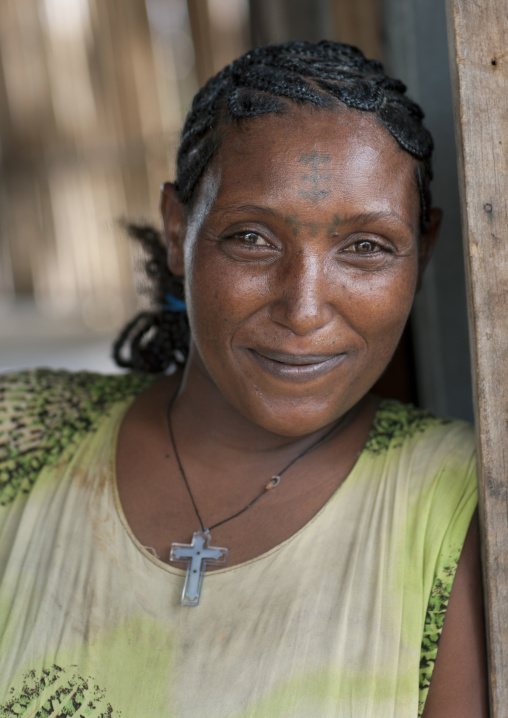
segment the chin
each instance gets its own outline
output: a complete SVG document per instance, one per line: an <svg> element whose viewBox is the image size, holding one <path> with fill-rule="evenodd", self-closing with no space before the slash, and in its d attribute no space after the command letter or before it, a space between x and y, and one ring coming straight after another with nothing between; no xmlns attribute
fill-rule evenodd
<svg viewBox="0 0 508 718"><path fill-rule="evenodd" d="M301 396L276 401L269 399L260 406L259 400L254 406L250 405L238 407L241 413L251 422L276 435L291 437L306 436L323 428L336 421L354 406L359 399L352 398L335 402L330 402L329 398L318 402L315 397L305 397Z"/></svg>

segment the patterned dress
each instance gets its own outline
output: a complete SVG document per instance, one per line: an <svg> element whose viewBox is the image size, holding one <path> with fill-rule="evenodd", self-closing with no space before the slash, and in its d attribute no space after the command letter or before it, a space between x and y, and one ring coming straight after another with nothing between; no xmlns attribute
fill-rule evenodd
<svg viewBox="0 0 508 718"><path fill-rule="evenodd" d="M141 375L108 376L40 370L0 377L0 718L55 718L59 716L133 718L417 718L423 711L449 595L465 536L477 501L472 428L461 422L437 419L415 408L390 401L381 401L367 443L350 475L313 519L286 541L251 561L207 574L199 607L180 605L184 572L159 560L136 540L125 519L115 485L115 451L118 429L129 405L154 379Z"/></svg>

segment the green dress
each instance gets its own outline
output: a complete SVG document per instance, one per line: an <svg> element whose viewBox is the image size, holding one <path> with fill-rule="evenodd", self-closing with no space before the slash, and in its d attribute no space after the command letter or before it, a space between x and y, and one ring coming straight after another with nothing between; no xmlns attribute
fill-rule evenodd
<svg viewBox="0 0 508 718"><path fill-rule="evenodd" d="M199 607L180 605L184 572L163 562L137 541L126 522L115 487L115 451L117 432L128 405L154 379L141 375L106 376L41 370L0 377L0 717L170 718L416 718L423 711L451 586L462 547L477 500L473 434L468 424L441 419L393 401L381 401L367 443L350 475L319 512L292 537L256 559L207 574Z"/></svg>

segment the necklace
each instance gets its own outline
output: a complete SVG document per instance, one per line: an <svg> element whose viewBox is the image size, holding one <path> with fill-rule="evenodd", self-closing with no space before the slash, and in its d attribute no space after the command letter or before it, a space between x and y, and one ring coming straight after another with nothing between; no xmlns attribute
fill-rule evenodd
<svg viewBox="0 0 508 718"><path fill-rule="evenodd" d="M263 496L278 485L284 473L299 460L326 440L335 431L346 417L340 417L328 431L289 462L279 473L272 476L261 492L242 509L206 528L200 514L179 456L174 437L171 420L171 412L178 392L175 392L168 407L167 414L168 428L172 446L179 469L201 528L193 534L191 544L171 543L170 561L187 562L187 570L181 600L181 605L195 606L199 604L204 575L207 564L225 564L228 556L228 548L210 546L212 530L236 518L248 510Z"/></svg>

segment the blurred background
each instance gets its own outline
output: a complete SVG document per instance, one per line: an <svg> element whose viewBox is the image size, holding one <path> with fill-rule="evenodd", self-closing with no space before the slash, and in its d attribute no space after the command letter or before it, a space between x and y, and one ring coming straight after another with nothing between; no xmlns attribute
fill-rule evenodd
<svg viewBox="0 0 508 718"><path fill-rule="evenodd" d="M172 177L180 129L194 92L213 74L249 47L294 39L332 39L358 45L368 56L382 60L389 72L405 81L412 97L423 105L436 145L434 199L445 211L443 234L398 353L379 388L381 392L416 402L438 413L472 418L467 326L444 1L435 0L0 0L0 371L42 366L115 372L109 351L115 333L148 298L144 294L140 260L118 223L123 219L157 222L159 186Z"/></svg>

